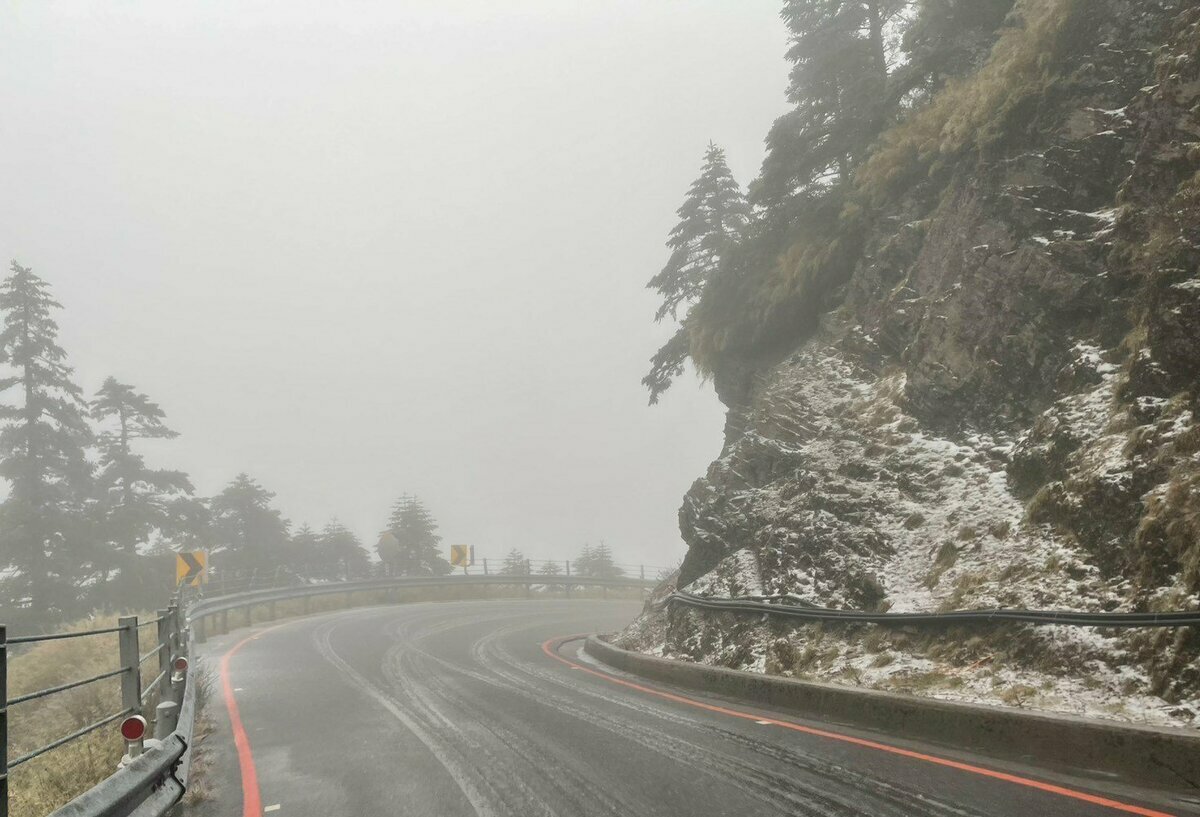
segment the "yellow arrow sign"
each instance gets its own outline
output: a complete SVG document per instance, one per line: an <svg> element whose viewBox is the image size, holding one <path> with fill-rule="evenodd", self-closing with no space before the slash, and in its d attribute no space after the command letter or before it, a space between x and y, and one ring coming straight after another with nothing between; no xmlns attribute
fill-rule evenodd
<svg viewBox="0 0 1200 817"><path fill-rule="evenodd" d="M472 565L474 561L473 556L473 547L466 545L450 545L450 565L465 567Z"/></svg>
<svg viewBox="0 0 1200 817"><path fill-rule="evenodd" d="M177 552L176 573L176 580L177 586L187 585L195 588L207 580L207 553L203 551Z"/></svg>

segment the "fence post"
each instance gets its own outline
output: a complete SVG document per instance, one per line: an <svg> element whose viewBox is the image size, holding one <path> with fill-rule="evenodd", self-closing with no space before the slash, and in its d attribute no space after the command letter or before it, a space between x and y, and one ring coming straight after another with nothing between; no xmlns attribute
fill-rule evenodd
<svg viewBox="0 0 1200 817"><path fill-rule="evenodd" d="M118 619L118 624L121 629L118 635L120 664L124 671L121 676L122 707L130 715L141 715L141 682L140 659L137 616L126 616ZM141 754L142 740L129 743L130 756L135 757Z"/></svg>
<svg viewBox="0 0 1200 817"><path fill-rule="evenodd" d="M485 576L489 575L488 562L487 557L482 560L484 574Z"/></svg>
<svg viewBox="0 0 1200 817"><path fill-rule="evenodd" d="M141 683L139 662L140 658L138 632L138 616L125 616L118 619L119 631L119 660L123 670L121 687L122 691L122 706L132 714L141 714Z"/></svg>
<svg viewBox="0 0 1200 817"><path fill-rule="evenodd" d="M645 579L645 569L644 565L639 565L640 571L640 577L643 582Z"/></svg>
<svg viewBox="0 0 1200 817"><path fill-rule="evenodd" d="M7 762L8 750L7 717L7 640L5 625L0 624L0 817L8 817L8 773Z"/></svg>
<svg viewBox="0 0 1200 817"><path fill-rule="evenodd" d="M183 634L183 618L179 603L177 602L169 606L172 645L170 649L172 662L176 655L183 655L186 651L186 646Z"/></svg>

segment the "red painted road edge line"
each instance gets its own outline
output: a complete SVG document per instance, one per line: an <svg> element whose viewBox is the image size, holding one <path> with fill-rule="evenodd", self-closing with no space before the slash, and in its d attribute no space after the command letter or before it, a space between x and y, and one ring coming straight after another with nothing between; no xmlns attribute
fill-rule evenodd
<svg viewBox="0 0 1200 817"><path fill-rule="evenodd" d="M242 785L243 807L242 811L243 817L261 817L262 811L261 798L255 765L248 738L243 725L230 678L230 663L233 656L252 640L265 633L284 625L280 624L261 630L250 635L238 642L221 657L219 665L219 674L223 698L228 713L238 759Z"/></svg>
<svg viewBox="0 0 1200 817"><path fill-rule="evenodd" d="M905 757L1066 797L1141 817L1174 817L1167 813L1117 801L1057 785L901 748L824 729L819 729L772 717L768 718L750 713L706 703L695 699L631 682L578 664L558 654L557 650L565 643L588 637L576 635L552 638L542 643L542 650L546 655L571 667L613 683L657 697L737 718L759 722L764 720L771 724L795 731Z"/></svg>

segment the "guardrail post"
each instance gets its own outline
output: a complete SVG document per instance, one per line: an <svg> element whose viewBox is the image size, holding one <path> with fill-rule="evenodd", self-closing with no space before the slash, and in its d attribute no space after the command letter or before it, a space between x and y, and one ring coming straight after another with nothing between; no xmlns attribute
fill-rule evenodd
<svg viewBox="0 0 1200 817"><path fill-rule="evenodd" d="M640 572L640 578L643 582L645 579L645 568L644 564L639 566Z"/></svg>
<svg viewBox="0 0 1200 817"><path fill-rule="evenodd" d="M155 722L154 737L158 740L165 740L178 726L179 704L171 700L159 702L155 711ZM169 683L169 677L163 683Z"/></svg>
<svg viewBox="0 0 1200 817"><path fill-rule="evenodd" d="M169 687L169 679L173 658L173 642L172 633L171 610L165 609L157 611L159 619L157 625L158 647L159 645L158 666L162 678L157 689L157 699L161 701L167 698L163 691Z"/></svg>
<svg viewBox="0 0 1200 817"><path fill-rule="evenodd" d="M228 633L228 610L221 610L219 618L219 629L222 635Z"/></svg>
<svg viewBox="0 0 1200 817"><path fill-rule="evenodd" d="M206 643L207 639L206 624L207 617L201 615L194 623L196 641L201 644Z"/></svg>
<svg viewBox="0 0 1200 817"><path fill-rule="evenodd" d="M565 594L567 598L571 598L572 589L572 585L570 581L571 574L570 569L570 561L565 559L565 573L567 580Z"/></svg>
<svg viewBox="0 0 1200 817"><path fill-rule="evenodd" d="M7 718L7 640L5 625L0 625L0 817L8 817L8 774L7 761L8 751Z"/></svg>
<svg viewBox="0 0 1200 817"><path fill-rule="evenodd" d="M489 575L488 562L487 558L483 558L482 562L483 570L485 576Z"/></svg>
<svg viewBox="0 0 1200 817"><path fill-rule="evenodd" d="M121 667L124 671L121 676L122 706L130 715L141 715L141 684L140 659L137 616L125 616L118 619L118 624L121 629L118 634L119 642L119 658ZM130 754L135 757L141 753L141 740L130 743Z"/></svg>

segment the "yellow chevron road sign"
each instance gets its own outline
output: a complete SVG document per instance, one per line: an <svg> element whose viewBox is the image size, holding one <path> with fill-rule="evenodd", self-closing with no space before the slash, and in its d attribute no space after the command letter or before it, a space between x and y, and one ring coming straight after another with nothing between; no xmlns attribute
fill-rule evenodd
<svg viewBox="0 0 1200 817"><path fill-rule="evenodd" d="M176 571L176 580L177 586L185 586L196 587L207 580L207 553L203 551L177 552Z"/></svg>
<svg viewBox="0 0 1200 817"><path fill-rule="evenodd" d="M454 566L468 567L474 564L474 551L473 546L463 545L450 545L450 564Z"/></svg>

